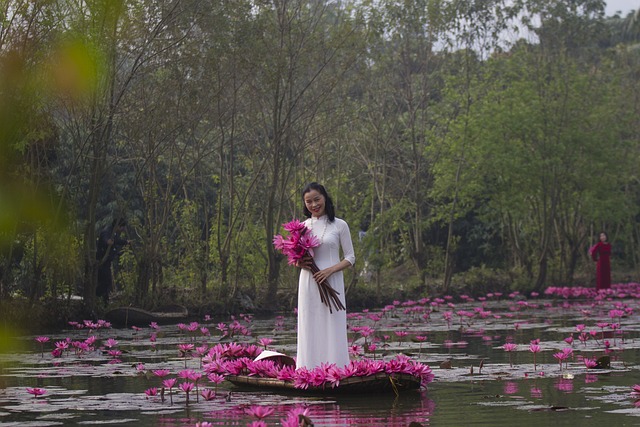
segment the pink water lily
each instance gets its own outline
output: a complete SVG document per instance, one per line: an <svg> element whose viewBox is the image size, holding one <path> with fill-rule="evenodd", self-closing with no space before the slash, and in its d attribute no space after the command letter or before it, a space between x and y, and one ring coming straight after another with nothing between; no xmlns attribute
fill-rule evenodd
<svg viewBox="0 0 640 427"><path fill-rule="evenodd" d="M50 339L49 337L45 336L39 336L34 339L39 343L40 343L41 349L41 357L45 356L44 355L44 344L48 342Z"/></svg>
<svg viewBox="0 0 640 427"><path fill-rule="evenodd" d="M285 381L293 381L295 376L296 371L294 366L284 366L278 373L276 377L277 379Z"/></svg>
<svg viewBox="0 0 640 427"><path fill-rule="evenodd" d="M191 353L194 349L194 345L192 344L178 344L178 348L180 352L181 357L185 357L186 355Z"/></svg>
<svg viewBox="0 0 640 427"><path fill-rule="evenodd" d="M118 341L112 338L108 338L104 343L104 346L110 348L114 347L118 345Z"/></svg>
<svg viewBox="0 0 640 427"><path fill-rule="evenodd" d="M186 369L187 363L187 358L191 357L192 351L193 351L195 346L192 344L178 344L179 354L180 357L184 358L184 366Z"/></svg>
<svg viewBox="0 0 640 427"><path fill-rule="evenodd" d="M171 404L173 404L172 397L172 390L175 385L177 381L177 378L170 378L172 379L167 379L162 381L162 383L163 387L169 389L170 401Z"/></svg>
<svg viewBox="0 0 640 427"><path fill-rule="evenodd" d="M157 396L158 392L158 389L155 387L153 387L146 390L145 389L145 393L148 399L149 396L150 397Z"/></svg>
<svg viewBox="0 0 640 427"><path fill-rule="evenodd" d="M177 376L180 378L187 379L191 379L191 378L195 373L195 371L189 369L185 369L178 372Z"/></svg>
<svg viewBox="0 0 640 427"><path fill-rule="evenodd" d="M563 351L552 354L554 358L559 361L560 368L562 369L562 366L563 362L567 361L570 356L571 356L572 352L566 350L572 350L570 349L564 348Z"/></svg>
<svg viewBox="0 0 640 427"><path fill-rule="evenodd" d="M219 374L213 373L212 373L207 376L210 381L217 385L224 381L224 376Z"/></svg>
<svg viewBox="0 0 640 427"><path fill-rule="evenodd" d="M592 369L597 367L597 361L591 358L585 357L583 358L583 362L587 369Z"/></svg>
<svg viewBox="0 0 640 427"><path fill-rule="evenodd" d="M55 347L60 350L65 350L68 348L69 344L70 341L64 340L63 341L59 341L55 343Z"/></svg>
<svg viewBox="0 0 640 427"><path fill-rule="evenodd" d="M296 370L295 375L293 380L294 382L294 386L299 389L308 389L311 383L311 378L312 376L311 371L304 367L303 367Z"/></svg>
<svg viewBox="0 0 640 427"><path fill-rule="evenodd" d="M215 399L216 395L216 391L211 389L203 389L201 393L201 395L205 400L206 401L211 401Z"/></svg>
<svg viewBox="0 0 640 427"><path fill-rule="evenodd" d="M195 352L196 356L202 359L207 355L209 354L209 347L205 344L201 346L195 348Z"/></svg>
<svg viewBox="0 0 640 427"><path fill-rule="evenodd" d="M288 258L288 265L297 265L299 261L306 259L310 271L314 274L320 271L313 258L314 253L313 249L320 246L320 241L305 224L296 219L283 225L284 229L289 232L287 236L277 235L273 237L273 244L275 248ZM332 313L334 308L338 311L345 310L344 303L339 299L339 294L333 287L329 285L325 278L317 283L320 296L321 302L329 307Z"/></svg>
<svg viewBox="0 0 640 427"><path fill-rule="evenodd" d="M509 353L509 356L510 366L513 367L512 357L512 353L517 350L517 344L511 343L505 343L503 346L503 350Z"/></svg>
<svg viewBox="0 0 640 427"><path fill-rule="evenodd" d="M170 373L170 371L166 369L158 369L152 371L154 375L158 376L158 377L162 378L169 375Z"/></svg>
<svg viewBox="0 0 640 427"><path fill-rule="evenodd" d="M536 358L536 354L540 352L541 351L541 347L537 344L535 344L531 343L529 349L533 354L534 366L534 371L537 370Z"/></svg>
<svg viewBox="0 0 640 427"><path fill-rule="evenodd" d="M266 349L269 345L273 343L273 339L267 338L262 338L258 341L260 345Z"/></svg>
<svg viewBox="0 0 640 427"><path fill-rule="evenodd" d="M348 350L349 354L355 357L357 357L361 356L363 352L363 348L361 346L357 345L351 345L353 346L349 346Z"/></svg>
<svg viewBox="0 0 640 427"><path fill-rule="evenodd" d="M186 396L186 403L188 406L189 402L189 393L193 390L194 386L194 384L190 382L183 382L179 384L178 388L184 392L185 392Z"/></svg>
<svg viewBox="0 0 640 427"><path fill-rule="evenodd" d="M283 253L288 259L288 264L293 265L303 258L307 252L313 255L313 248L319 246L320 242L313 234L308 232L308 229L305 224L297 219L295 219L287 223L283 224L283 228L289 233L285 236L281 235L274 236L273 240L273 244L275 248Z"/></svg>
<svg viewBox="0 0 640 427"><path fill-rule="evenodd" d="M47 390L43 388L28 388L26 389L28 393L33 395L36 398L43 395L47 393Z"/></svg>

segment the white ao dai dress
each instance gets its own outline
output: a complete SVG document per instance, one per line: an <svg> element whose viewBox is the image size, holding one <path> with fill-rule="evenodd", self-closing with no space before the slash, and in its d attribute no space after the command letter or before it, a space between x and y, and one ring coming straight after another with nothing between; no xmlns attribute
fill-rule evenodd
<svg viewBox="0 0 640 427"><path fill-rule="evenodd" d="M297 348L296 368L304 367L311 369L322 364L335 364L339 367L343 367L349 364L347 333L346 310L337 311L334 306L332 314L329 307L321 302L318 286L309 270L302 268L299 279L298 299ZM324 215L319 218L309 218L304 222L307 226L320 241L320 246L314 249L314 260L320 270L330 267L340 262L340 249L342 249L343 257L353 265L355 261L355 255L348 225L343 219L335 218L334 222L329 222L328 217ZM328 279L328 283L339 293L339 297L346 308L343 271L332 274Z"/></svg>

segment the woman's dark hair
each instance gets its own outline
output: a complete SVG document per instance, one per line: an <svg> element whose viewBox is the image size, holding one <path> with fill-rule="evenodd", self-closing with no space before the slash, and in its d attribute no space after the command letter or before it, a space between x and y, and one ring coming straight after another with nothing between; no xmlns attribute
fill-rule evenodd
<svg viewBox="0 0 640 427"><path fill-rule="evenodd" d="M324 196L325 200L325 213L331 223L335 220L335 208L333 202L331 198L328 194L324 186L316 182L311 182L305 186L301 193L302 200L303 204L303 211L304 215L308 218L312 216L311 212L307 208L304 199L305 194L313 190L317 191Z"/></svg>

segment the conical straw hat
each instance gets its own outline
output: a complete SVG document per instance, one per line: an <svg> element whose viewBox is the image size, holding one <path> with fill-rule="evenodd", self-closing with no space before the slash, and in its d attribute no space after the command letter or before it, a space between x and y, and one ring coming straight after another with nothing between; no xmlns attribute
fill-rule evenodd
<svg viewBox="0 0 640 427"><path fill-rule="evenodd" d="M280 364L285 365L291 365L295 366L295 360L291 357L282 353L277 352L268 350L264 350L253 360L256 361L268 359L271 359Z"/></svg>

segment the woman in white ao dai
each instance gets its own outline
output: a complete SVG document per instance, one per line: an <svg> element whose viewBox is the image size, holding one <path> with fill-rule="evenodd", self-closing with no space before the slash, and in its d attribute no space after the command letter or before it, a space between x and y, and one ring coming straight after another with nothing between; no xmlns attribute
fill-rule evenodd
<svg viewBox="0 0 640 427"><path fill-rule="evenodd" d="M320 270L314 276L308 268L302 268L299 279L298 300L297 348L296 368L312 369L322 364L332 364L343 367L349 364L346 315L346 310L330 310L328 306L322 303L316 280L326 280L339 294L340 299L346 308L343 270L355 264L355 255L348 225L344 220L335 217L333 204L324 187L317 183L309 183L302 192L305 214L310 217L304 222L320 242L320 246L314 249L313 259ZM340 255L341 248L343 255L341 260ZM307 267L301 263L300 267Z"/></svg>

